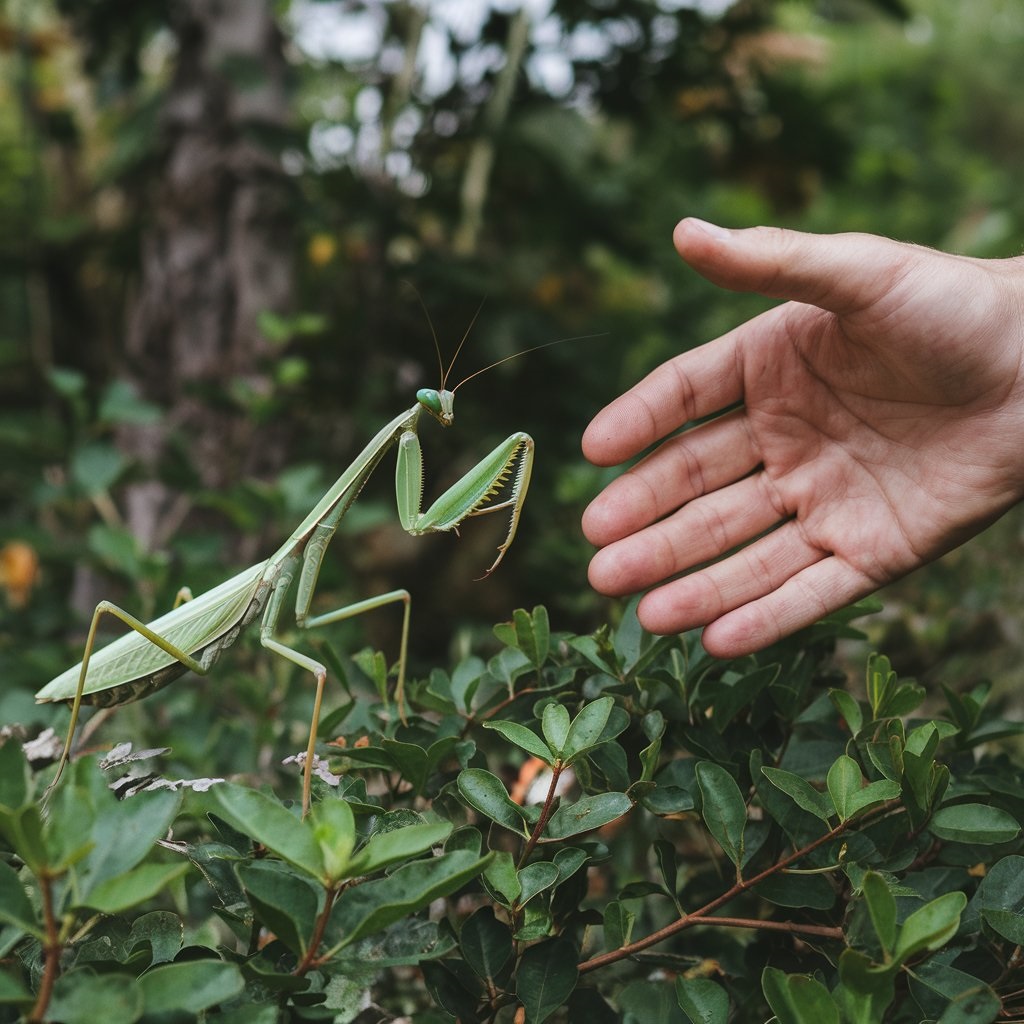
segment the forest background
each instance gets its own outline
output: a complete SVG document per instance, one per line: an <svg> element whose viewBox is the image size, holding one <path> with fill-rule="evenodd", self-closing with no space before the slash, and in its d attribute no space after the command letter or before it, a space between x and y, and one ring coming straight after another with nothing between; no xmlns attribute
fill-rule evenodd
<svg viewBox="0 0 1024 1024"><path fill-rule="evenodd" d="M477 584L499 524L472 524L462 537L412 541L399 531L386 471L349 514L325 564L320 591L336 604L402 585L414 593L413 664L429 665L517 607L544 603L564 628L590 629L610 611L587 587L579 511L608 477L581 461L577 440L592 413L667 356L722 333L764 307L761 299L719 292L685 269L669 244L673 224L691 213L730 225L774 223L815 231L867 230L980 257L1018 254L1024 229L1024 109L1016 93L1024 11L1013 0L737 1L342 3L6 0L0 9L0 536L6 597L0 610L1 721L39 721L30 693L69 662L96 600L108 596L147 615L167 607L183 583L198 592L277 546L373 431L439 376L427 309L446 360L472 324L454 379L524 348L571 336L596 335L505 363L461 390L454 431L425 430L428 489L450 481L512 429L535 436L538 462L518 544L495 578ZM900 670L931 679L994 673L1009 688L1021 680L1021 583L1005 569L1021 551L1020 515L1014 512L982 539L886 593L887 613L870 626ZM383 611L365 625L372 643L392 650L398 625Z"/></svg>
<svg viewBox="0 0 1024 1024"><path fill-rule="evenodd" d="M781 907L828 909L842 889L847 963L860 963L864 906L886 918L895 875L864 883L861 864L925 875L935 857L960 867L920 885L921 899L975 887L993 957L976 973L1015 1001L1014 979L997 972L1009 940L1017 968L1024 930L1017 860L996 861L986 895L980 843L1014 855L1023 815L1018 776L967 804L987 759L1014 773L990 739L1019 733L1019 724L978 719L985 678L995 679L993 709L1020 721L1024 587L1012 569L1024 546L1020 509L947 558L885 591L883 612L860 621L870 646L833 623L769 654L769 668L702 662L693 637L646 647L620 606L589 591L579 514L609 475L582 462L578 439L591 414L666 357L719 335L764 308L764 299L717 291L680 264L669 233L685 214L736 226L770 222L813 231L871 231L978 257L1019 255L1024 234L1024 108L1018 94L1024 11L1017 0L535 0L440 0L426 4L248 0L0 0L0 726L24 739L67 715L33 703L33 692L78 659L90 613L106 597L148 619L171 607L182 584L199 593L277 548L372 434L437 377L468 331L452 380L500 362L460 390L455 428L422 430L430 497L515 429L535 436L538 460L518 539L497 573L477 582L502 535L498 522L473 521L457 537L406 538L395 517L389 467L377 474L346 518L323 564L317 600L328 609L400 586L413 593L411 669L422 728L452 703L474 727L465 666L507 666L511 644L544 659L612 660L582 688L550 684L575 709L602 685L635 715L623 743L633 775L604 756L577 763L588 797L634 808L633 829L612 834L610 860L593 874L620 897L566 890L534 917L516 917L517 979L505 994L484 993L481 1020L511 1015L518 999L534 1021L558 1012L529 971L554 971L556 944L601 919L607 960L627 960L634 901L668 893L633 883L651 848L674 900L676 852L649 836L680 833L687 893L719 884L708 838L689 839L696 793L711 834L741 875L745 822L761 810L792 839L792 807L774 802L747 750L820 781L838 751L863 749L860 768L843 753L828 772L829 804L798 788L797 804L844 834L860 809L886 858L871 860L862 846L814 869L850 875L819 907L809 882L766 897ZM120 739L172 748L163 769L182 778L272 772L278 750L297 750L312 697L290 666L243 641L206 681L186 680L113 716L95 747ZM16 846L1 875L7 965L37 988L36 1014L100 1019L81 994L107 998L88 943L54 931L25 894L48 873ZM479 799L483 762L506 774L516 766L478 730L461 754L459 781L385 770L405 836L412 811L508 826L505 800ZM954 786L942 808L942 771L924 799L917 775L880 757L874 734L883 727L903 757L901 717L923 700L935 716L944 682L953 720L931 728L951 746ZM694 944L700 958L727 962L735 1013L778 1011L782 983L740 963L791 951L764 930L757 946ZM926 686L896 685L882 661L868 661L869 717L855 683L806 709L785 694L842 680L815 660L838 632L840 666L856 679L872 646ZM386 610L330 630L333 649L349 654L367 643L396 657L399 614ZM196 875L189 884L192 917L179 968L224 942ZM861 770L903 787L911 833L861 791ZM355 696L326 722L355 736L388 717ZM842 1019L871 1020L871 985L849 968ZM964 991L942 991L950 1021L995 1020L997 997L971 1011ZM432 999L456 1016L463 994L446 989L451 957L423 974ZM65 811L100 777L85 758L64 797ZM387 835L378 805L354 801L362 832ZM545 700L514 705L521 721L560 722ZM521 875L556 863L534 853L543 817L522 852ZM693 752L720 765L673 787ZM485 908L457 933L468 964ZM153 1017L152 975L125 951ZM560 902L595 900L562 932ZM595 990L582 988L569 1019L590 1019ZM49 837L75 833L75 815L52 814ZM763 820L748 855L776 854ZM28 788L10 805L31 818L44 829ZM256 899L245 920L255 943L265 908ZM977 912L960 930L970 970ZM653 685L639 667L656 653L666 661ZM109 807L94 822L97 838L117 833ZM4 804L19 785L7 744ZM304 974L317 950L295 926ZM899 1021L922 1019L901 987ZM641 921L649 933L665 916L660 904ZM898 869L908 833L921 849ZM31 1002L20 989L0 993L14 1007ZM605 696L578 710L608 717ZM254 971L253 947L230 955ZM759 799L747 808L732 773ZM690 946L657 963L675 970ZM238 791L225 786L213 795L227 807ZM610 620L618 630L573 640ZM327 964L317 997L332 999ZM948 980L953 946L934 974ZM503 362L516 351L576 339Z"/></svg>

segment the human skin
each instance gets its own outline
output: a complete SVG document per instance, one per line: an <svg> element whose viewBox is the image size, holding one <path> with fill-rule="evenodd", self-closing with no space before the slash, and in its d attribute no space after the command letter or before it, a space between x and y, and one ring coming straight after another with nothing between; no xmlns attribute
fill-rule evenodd
<svg viewBox="0 0 1024 1024"><path fill-rule="evenodd" d="M659 441L658 447L605 488L583 514L583 533L598 548L589 567L590 584L601 593L618 596L648 590L637 607L641 624L655 634L704 627L703 644L712 655L730 658L758 650L949 551L989 524L1024 497L1024 259L986 260L955 256L866 234L814 235L766 227L727 230L688 218L676 227L673 242L690 267L719 286L788 300L717 339L669 360L596 415L583 436L583 452L597 466L620 465ZM676 434L686 423L713 418Z"/></svg>

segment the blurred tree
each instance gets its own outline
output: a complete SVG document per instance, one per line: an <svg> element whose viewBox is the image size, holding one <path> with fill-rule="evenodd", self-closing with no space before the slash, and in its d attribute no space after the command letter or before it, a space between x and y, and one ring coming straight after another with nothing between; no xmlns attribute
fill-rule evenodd
<svg viewBox="0 0 1024 1024"><path fill-rule="evenodd" d="M145 469L146 481L130 485L125 494L126 524L146 550L164 546L181 519L177 497L158 475L172 430L189 448L199 482L208 489L229 486L245 472L263 472L279 466L284 452L267 431L257 438L247 414L230 400L230 385L265 393L271 386L262 364L270 349L258 326L261 313L286 311L291 295L290 193L280 160L280 149L291 117L282 39L269 2L230 0L62 5L85 44L93 74L118 73L126 86L138 81L141 45L153 45L154 33L169 33L174 65L156 110L150 112L156 128L147 178L137 184L141 245L138 281L126 310L124 361L117 371L135 384L139 394L166 411L158 421L128 424L119 431L119 445L126 456Z"/></svg>

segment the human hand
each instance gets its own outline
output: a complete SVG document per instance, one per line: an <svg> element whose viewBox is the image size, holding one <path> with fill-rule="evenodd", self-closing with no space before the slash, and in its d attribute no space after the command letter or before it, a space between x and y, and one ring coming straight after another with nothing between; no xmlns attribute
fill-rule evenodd
<svg viewBox="0 0 1024 1024"><path fill-rule="evenodd" d="M732 657L758 650L933 559L988 525L1024 496L1024 259L982 260L953 256L868 235L819 236L769 228L727 231L687 218L675 228L675 247L691 266L717 285L789 300L700 348L672 358L597 415L584 433L583 453L597 465L617 465L662 439L660 446L598 494L583 516L583 532L599 549L590 564L590 582L601 593L620 596L654 586L637 607L641 623L655 634L705 626L703 645L715 656ZM717 417L671 437L680 426L718 413Z"/></svg>

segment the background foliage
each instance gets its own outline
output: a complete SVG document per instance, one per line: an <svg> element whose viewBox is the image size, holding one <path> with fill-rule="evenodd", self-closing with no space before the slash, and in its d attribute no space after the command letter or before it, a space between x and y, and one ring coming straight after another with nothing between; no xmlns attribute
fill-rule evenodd
<svg viewBox="0 0 1024 1024"><path fill-rule="evenodd" d="M1024 157L1024 118L1016 91L1024 13L1013 0L816 0L652 3L452 4L4 0L0 23L0 721L34 731L62 720L31 701L36 688L79 658L83 626L101 596L149 616L169 607L182 583L199 592L276 547L371 432L438 376L426 305L446 361L472 323L454 380L532 344L595 334L505 363L461 389L454 430L423 432L434 493L512 429L527 429L538 441L538 464L519 539L497 575L473 584L497 543L488 523L471 524L460 537L409 541L396 525L387 473L367 488L324 562L319 595L330 607L400 585L413 591L414 675L498 653L489 626L517 606L546 605L558 629L585 636L622 613L587 590L579 511L606 477L579 459L578 436L591 413L665 357L723 332L763 307L760 298L721 294L683 269L668 240L673 223L687 213L734 225L770 222L818 231L870 230L984 257L1017 254L1024 222L1018 172ZM1024 595L1004 567L1022 543L1016 512L975 543L891 590L867 629L901 672L966 693L992 674L997 701L1021 679L1019 621ZM170 777L221 777L275 763L273 752L296 750L310 695L289 670L242 646L209 682L179 684L154 701L123 709L96 739L173 748L163 764ZM338 650L397 647L397 624L385 613L331 633ZM840 659L859 678L863 650L841 642ZM749 766L728 765L743 785Z"/></svg>

